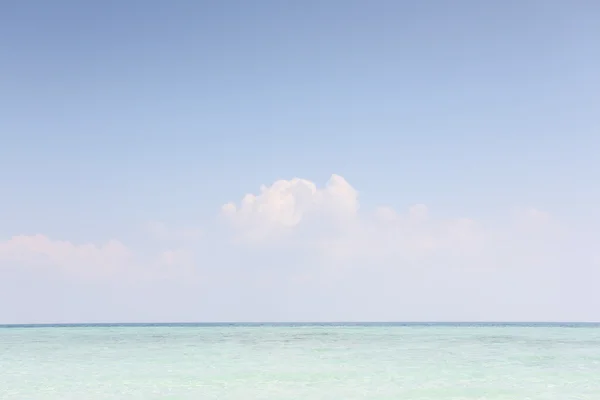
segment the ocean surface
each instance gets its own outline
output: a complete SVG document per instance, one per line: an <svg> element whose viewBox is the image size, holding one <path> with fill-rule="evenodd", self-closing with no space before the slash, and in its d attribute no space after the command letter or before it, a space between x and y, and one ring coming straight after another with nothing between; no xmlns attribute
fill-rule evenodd
<svg viewBox="0 0 600 400"><path fill-rule="evenodd" d="M283 399L361 399L460 400L464 399L549 400L600 399L600 325L584 324L454 324L300 324L290 325L181 324L167 325L0 326L0 399L48 400L141 399L217 399L222 400Z"/></svg>

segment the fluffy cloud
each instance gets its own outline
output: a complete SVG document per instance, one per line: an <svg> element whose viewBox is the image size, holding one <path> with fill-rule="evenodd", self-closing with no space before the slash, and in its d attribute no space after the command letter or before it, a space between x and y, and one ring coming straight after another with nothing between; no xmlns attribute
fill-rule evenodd
<svg viewBox="0 0 600 400"><path fill-rule="evenodd" d="M322 187L305 179L280 180L221 208L217 225L210 228L207 221L200 237L197 229L175 229L161 223L148 223L147 230L154 240L130 249L116 239L100 244L83 244L54 240L42 235L16 236L0 244L0 266L14 275L0 275L0 288L23 297L20 287L43 275L44 282L51 282L56 275L77 277L91 287L85 293L72 294L75 302L87 295L104 320L425 320L459 319L466 320L587 320L600 305L600 296L594 294L600 278L597 247L589 230L576 229L538 209L528 208L506 214L505 218L475 220L467 216L439 217L423 203L401 210L381 206L369 209L360 206L358 191L340 176L334 175ZM98 298L113 302L118 312L108 313ZM63 287L62 292L75 293L71 285ZM71 320L81 320L76 313L64 317ZM17 266L28 267L31 273L22 272Z"/></svg>
<svg viewBox="0 0 600 400"><path fill-rule="evenodd" d="M180 311L181 305L197 294L199 279L193 268L191 255L185 250L156 250L135 252L116 240L110 240L102 244L79 244L68 241L56 240L38 234L14 236L0 244L0 323L52 323L133 321L142 322L159 320L168 321L182 320L186 318Z"/></svg>
<svg viewBox="0 0 600 400"><path fill-rule="evenodd" d="M221 212L238 230L246 240L260 242L275 240L282 235L286 235L303 223L320 217L335 221L344 221L352 218L358 213L358 193L345 179L338 175L333 175L323 188L318 188L314 183L304 179L279 180L270 186L261 186L259 195L246 194L239 205L228 203L222 206Z"/></svg>
<svg viewBox="0 0 600 400"><path fill-rule="evenodd" d="M272 263L288 273L269 268L270 275L279 277L269 290L286 287L284 297L288 297L287 310L301 314L309 298L319 299L320 304L311 307L330 311L322 319L402 319L434 319L499 320L590 319L591 304L600 304L600 296L590 296L590 284L600 277L593 256L596 252L592 246L583 246L579 230L555 220L547 213L535 208L527 208L509 213L500 219L477 220L464 216L439 218L426 205L417 204L401 212L386 206L368 210L360 208L358 192L345 180L335 174L323 188L303 179L282 180L261 188L259 194L247 194L239 204L229 203L222 207L221 213L233 231L235 245L259 251L264 255L255 263ZM410 304L411 308L395 312L393 304ZM293 300L300 287L307 288L307 292ZM333 298L323 297L323 293L332 293ZM367 293L367 298L361 297L356 293Z"/></svg>
<svg viewBox="0 0 600 400"><path fill-rule="evenodd" d="M127 248L120 242L116 240L111 240L102 245L88 244L75 244L69 241L53 240L41 234L34 235L23 235L15 236L4 242L0 242L0 260L5 263L9 262L30 265L42 265L59 269L66 273L99 276L110 275L130 263L132 256Z"/></svg>
<svg viewBox="0 0 600 400"><path fill-rule="evenodd" d="M404 213L399 213L388 207L380 207L373 212L359 211L358 191L339 175L333 175L323 188L319 188L312 182L303 179L279 180L272 185L261 187L259 195L247 194L239 205L228 203L223 206L221 212L231 225L239 240L255 245L277 244L317 251L332 260L337 259L341 260L362 257L379 259L388 257L413 258L436 252L463 253L475 252L482 246L485 234L477 222L467 218L445 219L431 219L427 206L418 204L411 207Z"/></svg>
<svg viewBox="0 0 600 400"><path fill-rule="evenodd" d="M19 268L43 268L49 271L55 271L63 276L91 281L97 280L108 281L116 279L123 281L134 281L166 279L189 274L193 264L193 256L190 251L182 248L153 251L147 253L137 254L131 250L118 240L110 240L103 244L95 244L91 243L77 244L69 241L55 240L40 234L14 236L8 240L0 243L0 265L19 266Z"/></svg>

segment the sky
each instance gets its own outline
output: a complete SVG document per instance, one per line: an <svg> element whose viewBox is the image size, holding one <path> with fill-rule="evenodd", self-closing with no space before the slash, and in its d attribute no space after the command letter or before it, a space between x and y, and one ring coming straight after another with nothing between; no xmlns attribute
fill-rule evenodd
<svg viewBox="0 0 600 400"><path fill-rule="evenodd" d="M600 157L600 3L593 1L367 1L140 1L21 0L4 2L0 14L0 323L285 321L600 321Z"/></svg>

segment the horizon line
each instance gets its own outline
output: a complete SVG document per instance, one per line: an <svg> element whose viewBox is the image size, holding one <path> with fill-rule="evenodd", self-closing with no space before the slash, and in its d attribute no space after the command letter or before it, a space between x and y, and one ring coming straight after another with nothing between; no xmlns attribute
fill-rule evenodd
<svg viewBox="0 0 600 400"><path fill-rule="evenodd" d="M178 322L56 322L34 323L0 323L0 328L31 327L141 327L171 326L174 327L194 326L201 327L254 326L286 326L290 327L297 326L383 326L430 326L434 325L457 326L463 326L470 325L474 326L491 325L551 326L586 325L600 325L600 321L290 321L286 322L264 321L215 321L193 322L183 322Z"/></svg>

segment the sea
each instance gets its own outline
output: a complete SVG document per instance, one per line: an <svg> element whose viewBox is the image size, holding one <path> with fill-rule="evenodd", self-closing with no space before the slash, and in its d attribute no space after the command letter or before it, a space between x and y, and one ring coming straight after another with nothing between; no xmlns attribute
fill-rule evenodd
<svg viewBox="0 0 600 400"><path fill-rule="evenodd" d="M249 400L253 399L344 400L364 399L425 400L553 400L600 400L600 324L458 324L375 323L365 324L139 324L0 326L0 400L190 399Z"/></svg>

